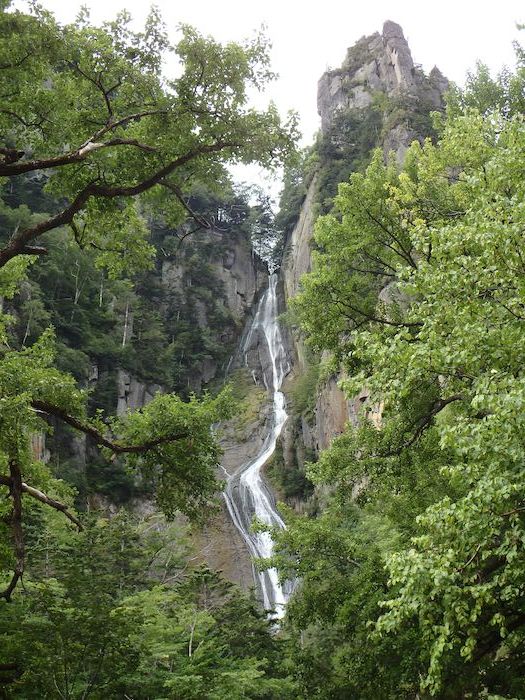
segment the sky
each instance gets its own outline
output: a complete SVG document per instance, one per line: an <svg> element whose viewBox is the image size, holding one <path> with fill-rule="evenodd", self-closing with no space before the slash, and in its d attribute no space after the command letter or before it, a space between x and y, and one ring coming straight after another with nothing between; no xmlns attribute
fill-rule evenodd
<svg viewBox="0 0 525 700"><path fill-rule="evenodd" d="M497 73L503 65L514 66L512 41L518 39L525 45L525 32L516 30L516 23L525 23L525 0L500 0L496 3L468 0L445 0L430 2L407 0L388 1L384 0L313 0L309 3L283 0L183 0L156 0L173 40L177 38L177 26L181 23L188 23L222 41L241 40L250 36L263 25L272 43L272 67L279 75L278 80L266 90L266 96L275 102L283 115L291 109L299 113L304 146L310 144L319 126L316 104L317 81L326 69L340 66L348 48L362 36L381 30L384 21L388 19L400 24L409 43L415 63L421 64L427 74L435 64L450 80L462 84L466 74L479 59ZM93 22L111 19L119 10L127 9L139 24L143 22L151 3L142 0L40 0L62 22L72 22L82 3L90 7Z"/></svg>

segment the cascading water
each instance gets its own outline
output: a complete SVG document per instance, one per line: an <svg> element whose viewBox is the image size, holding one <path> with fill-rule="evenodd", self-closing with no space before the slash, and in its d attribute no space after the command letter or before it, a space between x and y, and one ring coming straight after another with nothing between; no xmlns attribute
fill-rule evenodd
<svg viewBox="0 0 525 700"><path fill-rule="evenodd" d="M272 555L273 543L270 533L252 533L251 526L254 518L268 525L284 528L284 524L276 509L273 497L261 475L262 468L274 452L279 435L287 418L284 396L280 390L282 382L290 368L285 351L280 328L277 319L277 275L271 274L269 280L269 286L260 301L252 324L242 346L242 351L245 357L258 333L259 342L265 341L269 358L268 368L263 374L266 388L273 398L273 407L269 430L260 452L253 460L244 464L229 478L224 494L225 501L232 520L244 539L252 556L259 558L266 558ZM265 608L275 610L275 617L282 617L291 587L279 584L277 571L273 568L262 572L256 572Z"/></svg>

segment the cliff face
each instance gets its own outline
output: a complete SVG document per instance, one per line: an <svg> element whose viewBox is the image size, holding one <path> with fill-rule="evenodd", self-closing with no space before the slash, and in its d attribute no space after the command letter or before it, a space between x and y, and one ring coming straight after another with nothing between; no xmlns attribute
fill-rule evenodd
<svg viewBox="0 0 525 700"><path fill-rule="evenodd" d="M281 273L281 311L285 310L287 301L299 292L301 277L311 270L314 223L322 205L321 191L333 170L346 157L343 130L349 123L367 125L367 115L373 114L377 135L375 142L366 144L367 152L375 146L394 151L400 161L412 139L426 137L429 111L442 108L442 95L447 83L436 68L427 78L414 63L400 26L387 21L382 33L363 38L349 50L341 69L324 74L319 83L318 103L325 149L321 150L317 172L312 175L296 224L288 238ZM298 384L306 385L304 379L316 374L312 358L301 339L284 330L293 369L284 388L288 396L289 419L284 427L276 453L269 466L269 474L281 493L298 511L308 508L308 486L304 481L304 465L329 446L335 436L342 433L347 422L357 423L360 408L367 400L366 390L349 401L338 387L339 375L333 375L317 381L306 407L298 408L300 402ZM236 379L243 378L246 393L241 403L243 419L237 419L223 426L223 471L231 474L258 453L268 429L267 420L269 408L263 386L269 360L266 347L256 335L245 334L230 365ZM246 588L253 585L252 565L245 545L224 509L195 538L195 548L210 567L222 570L225 576ZM258 293L257 274L253 275L245 252L225 253L218 273L224 278L229 307L241 316ZM162 274L180 289L185 274L179 266L167 265ZM369 416L377 424L380 420L380 407L369 406ZM348 140L360 140L359 126L353 127ZM322 500L324 495L317 493L316 498Z"/></svg>
<svg viewBox="0 0 525 700"><path fill-rule="evenodd" d="M209 264L211 273L222 286L222 293L224 304L238 324L243 324L247 312L251 309L256 295L266 283L268 271L265 263L256 256L251 245L245 238L228 236L218 230L211 230L204 235L200 234L197 250L204 261ZM161 268L162 283L170 291L183 293L187 286L188 265L179 256L163 261ZM206 318L197 319L203 327L206 322Z"/></svg>
<svg viewBox="0 0 525 700"><path fill-rule="evenodd" d="M267 267L255 256L244 228L223 230L220 226L189 237L171 249L169 235L159 234L157 266L141 293L157 316L156 321L163 334L163 348L173 348L169 358L175 391L200 392L207 384L221 378L229 367L244 387L240 410L245 417L224 425L222 444L224 449L223 468L229 474L258 453L267 431L268 406L266 393L261 388L269 363L266 347L254 334L245 353L237 353L257 300L267 282ZM317 170L308 180L309 184L296 224L288 238L281 273L280 311L299 290L301 276L311 270L315 218L334 194L336 184L357 167L363 167L371 147L381 147L385 152L393 150L400 162L411 140L428 135L430 110L442 108L442 95L448 83L436 68L426 77L413 60L400 26L388 21L381 32L365 37L349 50L341 68L324 73L319 82L318 105L321 123ZM285 470L296 471L294 487L298 495L288 498L299 509L303 508L302 483L297 474L341 433L348 420L355 422L366 392L348 401L339 388L337 374L316 382L306 410L297 408L292 385L311 371L313 362L301 339L285 330L293 370L284 391L288 391L290 418L283 431L278 451ZM224 509L201 532L194 534L196 555L246 589L253 585L253 568L245 545ZM107 391L111 405L120 415L145 405L167 385L153 371L148 379L127 365L113 370L114 382ZM141 337L153 318L140 322L144 315L140 295L122 309L122 349L138 353L145 344ZM70 441L68 448L78 471L84 471L96 453L85 440ZM104 369L94 364L86 380L95 390L102 385ZM42 436L34 436L34 454L49 456ZM163 370L169 356L152 358ZM372 418L379 421L379 413L371 407ZM147 501L138 499L140 509Z"/></svg>
<svg viewBox="0 0 525 700"><path fill-rule="evenodd" d="M145 406L157 393L171 390L184 396L192 392L198 393L212 382L221 383L230 357L234 354L247 318L268 278L267 265L254 254L246 227L232 225L198 232L183 239L180 245L171 231L156 233L157 261L154 269L135 281L133 288L129 284L108 293L100 286L100 300L81 293L69 317L90 319L101 306L107 330L102 353L89 355L85 352L78 354L86 364L78 374L79 384L91 390L97 403L111 413L122 415ZM77 436L55 424L53 435L35 434L32 439L32 450L36 459L62 465L79 489L81 498L88 499L95 494L106 496L110 502L124 504L142 493L142 487L115 462L109 470L101 471L99 452L89 439ZM41 282L41 287L50 300L53 296ZM86 336L93 338L90 327L86 324Z"/></svg>
<svg viewBox="0 0 525 700"><path fill-rule="evenodd" d="M323 134L328 132L338 114L342 111L369 108L377 99L379 93L391 98L400 98L420 109L440 109L443 105L443 94L449 83L436 66L427 77L420 67L414 64L408 44L399 25L388 20L384 25L382 34L377 33L360 39L348 52L341 68L324 73L318 84L318 108ZM383 145L386 152L393 150L401 160L408 144L420 135L414 128L402 123L393 125L383 136Z"/></svg>
<svg viewBox="0 0 525 700"><path fill-rule="evenodd" d="M299 218L287 242L283 266L281 271L286 299L289 299L296 295L299 290L300 278L311 269L311 247L313 235L313 228L315 219L314 208L317 191L317 177L314 176L308 189L306 197L300 211Z"/></svg>
<svg viewBox="0 0 525 700"><path fill-rule="evenodd" d="M165 317L175 318L174 327L192 326L193 348L188 347L188 353L195 351L190 370L183 375L185 390L198 393L210 382L224 374L228 360L223 351L228 349L234 353L248 315L261 291L267 283L268 270L266 264L256 256L249 241L243 236L229 235L218 230L211 230L199 235L188 251L182 250L176 255L165 259L158 265L158 279L164 294L164 300L160 312ZM118 373L118 398L117 411L118 415L145 405L162 388L160 384L144 382L128 371L121 369ZM215 346L219 351L206 351L210 345ZM129 334L129 341L133 343L133 329Z"/></svg>
<svg viewBox="0 0 525 700"><path fill-rule="evenodd" d="M321 209L327 210L325 197L335 195L337 182L346 178L355 167L363 167L372 148L380 146L386 154L393 150L400 164L412 140L422 140L431 133L430 112L443 109L443 97L449 82L436 67L427 77L413 59L400 25L387 20L381 32L362 38L350 48L340 68L328 71L319 79L317 104L321 122L321 133L318 143L319 163L303 203L295 226L286 243L281 274L287 301L298 293L301 275L311 270L311 252L315 244L313 238L315 219ZM338 387L338 376L332 376L318 384L309 416L293 416L283 434L284 455L289 467L303 469L304 454L316 454L328 447L333 438L342 432L347 421L355 421L361 402L367 399L365 393L349 402ZM306 351L302 339L296 335L292 342L295 377L300 377L307 369ZM379 419L371 408L373 420Z"/></svg>

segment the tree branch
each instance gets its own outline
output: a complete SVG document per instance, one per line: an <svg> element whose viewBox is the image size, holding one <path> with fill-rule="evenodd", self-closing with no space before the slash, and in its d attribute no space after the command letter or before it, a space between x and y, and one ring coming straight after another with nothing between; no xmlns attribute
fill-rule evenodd
<svg viewBox="0 0 525 700"><path fill-rule="evenodd" d="M153 110L146 110L142 112L139 112L128 115L117 120L110 120L81 145L78 150L85 146L91 142L95 142L107 133L114 132L117 128L126 126L130 122L140 122L144 117L153 116L164 115L168 113L166 109L155 109Z"/></svg>
<svg viewBox="0 0 525 700"><path fill-rule="evenodd" d="M391 229L390 229L368 209L363 207L362 209L369 218L399 246L400 250L398 250L390 244L384 241L379 241L397 255L406 261L412 268L417 269L417 266L412 257L410 251L406 249L399 239L399 238L395 236Z"/></svg>
<svg viewBox="0 0 525 700"><path fill-rule="evenodd" d="M4 684L8 684L13 683L23 674L22 670L17 663L0 663L0 681Z"/></svg>
<svg viewBox="0 0 525 700"><path fill-rule="evenodd" d="M79 530L83 530L83 526L79 519L70 512L67 505L60 502L48 496L39 490L23 482L22 483L22 491L39 501L61 512L72 522L77 526Z"/></svg>
<svg viewBox="0 0 525 700"><path fill-rule="evenodd" d="M350 303L339 298L340 292L331 285L326 285L326 287L331 294L334 302L349 309L363 318L368 321L390 326L394 327L405 328L422 327L422 322L395 322L375 316L355 306ZM347 316L349 318L357 324L355 317Z"/></svg>
<svg viewBox="0 0 525 700"><path fill-rule="evenodd" d="M38 256L42 255L46 255L48 254L48 250L44 247L40 246L25 246L22 251L23 254L30 255L34 255Z"/></svg>
<svg viewBox="0 0 525 700"><path fill-rule="evenodd" d="M465 564L461 567L456 570L460 573L461 573L472 563L478 554L482 546L482 543L479 543L473 553L469 558Z"/></svg>
<svg viewBox="0 0 525 700"><path fill-rule="evenodd" d="M11 239L5 248L0 251L0 268L4 266L9 260L18 255L24 253L24 249L32 241L47 232L61 226L71 223L75 215L83 209L92 197L98 197L111 199L118 197L130 197L138 195L158 184L177 169L204 155L221 152L226 149L240 146L239 143L223 141L219 141L212 144L199 146L174 160L145 179L133 185L121 186L100 185L98 181L93 181L81 190L71 204L54 216L30 228L19 231ZM0 176L2 170L0 165Z"/></svg>
<svg viewBox="0 0 525 700"><path fill-rule="evenodd" d="M2 147L0 150L0 154L3 158L3 164L10 164L15 162L21 159L25 155L25 151L13 148L8 148Z"/></svg>
<svg viewBox="0 0 525 700"><path fill-rule="evenodd" d="M35 161L18 161L14 162L5 160L0 165L0 176L4 176L8 177L36 170L43 170L66 166L84 161L92 152L108 148L122 146L133 146L150 153L158 153L157 149L147 144L142 143L135 139L114 138L109 141L103 142L99 142L92 140L83 143L78 149L56 157ZM15 153L24 153L18 151Z"/></svg>
<svg viewBox="0 0 525 700"><path fill-rule="evenodd" d="M212 225L210 221L201 216L190 207L189 203L185 200L182 192L176 185L164 180L159 183L160 184L174 193L176 197L186 211L200 227L207 229L211 229Z"/></svg>
<svg viewBox="0 0 525 700"><path fill-rule="evenodd" d="M72 427L91 437L95 441L97 445L110 449L114 454L136 453L142 453L160 445L187 438L190 434L187 430L146 441L136 445L125 445L114 441L104 436L93 426L78 419L59 408L51 404L33 399L32 404L33 408L58 418Z"/></svg>
<svg viewBox="0 0 525 700"><path fill-rule="evenodd" d="M435 402L429 413L420 420L412 437L398 448L388 452L377 455L382 458L387 457L399 456L402 451L410 447L418 440L421 435L431 424L434 418L447 406L453 402L465 399L462 395L453 395L445 399L441 399Z"/></svg>
<svg viewBox="0 0 525 700"><path fill-rule="evenodd" d="M166 114L166 110L145 110L147 111L134 113L115 121L109 121L76 149L62 155L38 160L26 161L20 161L25 152L14 149L2 149L0 153L4 153L10 157L4 159L4 163L0 163L0 176L8 177L38 170L46 170L82 161L93 151L102 148L123 145L134 145L150 152L157 152L154 148L131 139L116 139L106 142L98 142L104 135L113 132L119 127L123 127L134 121L138 122L145 117ZM11 112L7 112L12 116L23 122L21 117Z"/></svg>
<svg viewBox="0 0 525 700"><path fill-rule="evenodd" d="M19 67L29 58L33 55L33 51L30 51L25 54L18 60L14 62L10 63L6 63L0 64L0 70L4 70L11 69Z"/></svg>
<svg viewBox="0 0 525 700"><path fill-rule="evenodd" d="M82 523L69 511L68 506L48 496L41 491L31 486L24 482L20 482L20 492L25 493L39 501L61 512L78 527L79 531L83 529ZM0 485L5 485L12 489L13 481L12 477L8 477L0 474ZM12 518L9 517L8 524L11 522Z"/></svg>

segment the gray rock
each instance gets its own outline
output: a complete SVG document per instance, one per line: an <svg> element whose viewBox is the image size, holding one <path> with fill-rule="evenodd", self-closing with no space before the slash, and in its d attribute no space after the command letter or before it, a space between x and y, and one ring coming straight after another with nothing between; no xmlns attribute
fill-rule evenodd
<svg viewBox="0 0 525 700"><path fill-rule="evenodd" d="M139 381L128 372L119 368L117 376L117 408L116 412L119 416L124 415L129 411L141 408L151 401L157 393L162 392L162 387L157 384L146 384Z"/></svg>
<svg viewBox="0 0 525 700"><path fill-rule="evenodd" d="M222 264L224 268L228 270L230 270L233 266L235 262L236 257L235 252L234 250L228 250L224 252Z"/></svg>
<svg viewBox="0 0 525 700"><path fill-rule="evenodd" d="M170 260L166 260L162 262L161 277L163 285L170 291L182 291L183 285L184 268L179 264Z"/></svg>
<svg viewBox="0 0 525 700"><path fill-rule="evenodd" d="M327 133L333 122L335 115L342 110L367 108L373 101L375 93L381 92L391 97L398 95L410 95L422 98L436 108L442 107L443 94L448 87L448 82L436 67L427 78L414 63L409 46L399 24L391 21L385 21L382 34L377 33L361 39L349 49L341 68L327 71L318 82L318 111L321 118L322 133Z"/></svg>

